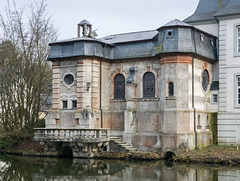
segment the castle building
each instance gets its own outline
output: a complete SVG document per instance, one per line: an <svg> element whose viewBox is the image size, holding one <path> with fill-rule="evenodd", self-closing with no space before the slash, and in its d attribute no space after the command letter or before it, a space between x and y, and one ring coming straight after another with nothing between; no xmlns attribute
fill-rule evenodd
<svg viewBox="0 0 240 181"><path fill-rule="evenodd" d="M197 8L194 14L185 20L184 22L188 23L202 30L214 35L218 37L218 51L219 59L218 64L214 70L219 71L218 76L214 78L215 80L219 79L219 92L217 97L216 97L219 108L218 111L218 144L240 144L240 75L240 0L211 0L213 1L205 0L200 0Z"/></svg>
<svg viewBox="0 0 240 181"><path fill-rule="evenodd" d="M71 39L50 43L50 51L48 60L52 62L53 74L53 96L52 107L48 112L46 119L46 128L49 132L56 130L64 130L58 132L58 142L60 137L65 135L65 130L72 129L68 132L69 136L65 141L74 136L76 143L76 155L79 149L86 150L88 146L78 143L80 137L95 138L97 133L100 139L102 133L95 130L109 129L111 138L118 138L140 151L158 151L165 154L170 152L176 154L180 151L208 145L212 143L225 144L239 144L240 140L240 18L240 0L200 0L195 13L183 21L176 19L154 30L110 35L96 40L92 31L92 25L86 20L81 21L77 26L77 37ZM104 145L109 141L106 133L106 139L100 144L96 142L98 146L92 145L91 150ZM113 149L110 144L109 150Z"/></svg>
<svg viewBox="0 0 240 181"><path fill-rule="evenodd" d="M216 99L213 95L218 95L218 73L217 36L176 19L155 30L111 35L98 39L92 37L92 25L86 20L81 21L78 25L77 33L78 37L62 41L50 43L50 51L48 60L52 62L53 72L53 97L52 108L48 112L46 119L46 128L57 129L63 128L90 129L110 128L110 137L120 137L125 142L143 151L159 151L163 153L171 152L176 154L181 150L192 149L198 146L205 146L212 143L212 134L210 123L212 112L217 112Z"/></svg>

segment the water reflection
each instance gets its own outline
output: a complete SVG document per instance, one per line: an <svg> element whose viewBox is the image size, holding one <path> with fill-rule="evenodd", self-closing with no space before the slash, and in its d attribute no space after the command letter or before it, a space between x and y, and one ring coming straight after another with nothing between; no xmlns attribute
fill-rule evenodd
<svg viewBox="0 0 240 181"><path fill-rule="evenodd" d="M210 165L182 165L169 163L165 161L149 162L126 162L114 160L99 160L77 159L61 158L63 159L51 158L19 157L13 156L8 156L0 155L0 180L7 181L42 181L40 180L48 181L52 180L57 181L69 180L104 181L108 181L112 180L116 181L121 180L127 181L129 180L146 181L159 180L170 181L174 180L179 181L186 181L190 180L193 181L238 180L240 177L240 167L236 167L232 168L228 167L222 167Z"/></svg>

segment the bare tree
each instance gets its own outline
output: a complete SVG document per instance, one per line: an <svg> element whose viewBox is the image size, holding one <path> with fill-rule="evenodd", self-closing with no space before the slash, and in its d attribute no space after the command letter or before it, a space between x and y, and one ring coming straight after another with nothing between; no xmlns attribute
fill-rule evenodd
<svg viewBox="0 0 240 181"><path fill-rule="evenodd" d="M39 118L39 114L42 110L43 106L46 102L50 93L48 88L51 83L51 69L46 61L48 54L48 43L57 40L57 31L54 27L50 17L46 12L46 5L44 0L39 2L35 1L30 5L18 10L14 0L11 2L8 0L5 9L5 14L0 14L0 27L2 31L2 41L0 45L0 116L0 127L2 131L2 135L9 137L15 142L20 142L25 140L31 138L34 127Z"/></svg>

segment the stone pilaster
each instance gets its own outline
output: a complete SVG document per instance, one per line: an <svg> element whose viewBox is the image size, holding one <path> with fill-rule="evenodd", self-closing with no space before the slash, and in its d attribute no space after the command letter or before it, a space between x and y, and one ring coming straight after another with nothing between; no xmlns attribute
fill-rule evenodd
<svg viewBox="0 0 240 181"><path fill-rule="evenodd" d="M53 74L52 85L53 93L52 108L55 109L60 109L60 74L59 61L55 61L57 62L53 62L52 68L53 70Z"/></svg>

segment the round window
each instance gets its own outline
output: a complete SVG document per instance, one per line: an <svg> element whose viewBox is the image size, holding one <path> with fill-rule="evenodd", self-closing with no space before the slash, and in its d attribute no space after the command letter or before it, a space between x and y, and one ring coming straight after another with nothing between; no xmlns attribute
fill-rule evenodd
<svg viewBox="0 0 240 181"><path fill-rule="evenodd" d="M64 78L64 82L69 85L71 85L73 83L74 79L73 75L71 74L67 74Z"/></svg>
<svg viewBox="0 0 240 181"><path fill-rule="evenodd" d="M209 79L209 75L207 70L205 69L202 74L202 87L204 91L206 91L208 87Z"/></svg>

